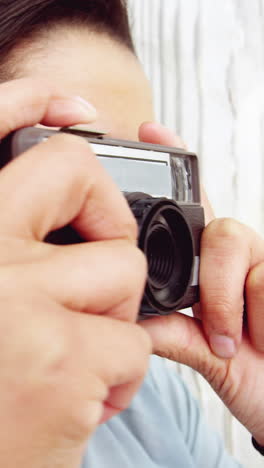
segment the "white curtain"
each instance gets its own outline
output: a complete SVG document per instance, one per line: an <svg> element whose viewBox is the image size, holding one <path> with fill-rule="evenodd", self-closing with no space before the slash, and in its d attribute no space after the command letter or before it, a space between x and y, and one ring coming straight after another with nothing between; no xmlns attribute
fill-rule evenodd
<svg viewBox="0 0 264 468"><path fill-rule="evenodd" d="M264 174L263 159L264 137L264 0L129 0L131 24L138 55L152 84L157 118L180 135L191 150L198 153L202 179L217 216L232 216L250 225L259 232L264 232ZM224 437L227 449L247 468L264 468L263 458L251 449L250 436L229 414L204 380L188 368L176 365L176 370L181 373L192 391L199 399L209 421Z"/></svg>

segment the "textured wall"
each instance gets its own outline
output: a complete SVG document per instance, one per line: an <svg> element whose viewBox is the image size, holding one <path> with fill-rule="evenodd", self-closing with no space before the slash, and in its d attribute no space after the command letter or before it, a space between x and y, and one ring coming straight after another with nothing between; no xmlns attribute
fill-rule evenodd
<svg viewBox="0 0 264 468"><path fill-rule="evenodd" d="M264 234L264 170L263 165L264 131L264 0L130 0L131 21L138 54L152 83L154 94L157 118L182 136L189 148L199 154L202 179L218 216L232 216L250 225ZM201 378L188 369L181 367L177 370L182 373L200 399L210 422L224 435L227 447L248 468L263 468L263 459L251 449L248 433L224 411L209 387Z"/></svg>

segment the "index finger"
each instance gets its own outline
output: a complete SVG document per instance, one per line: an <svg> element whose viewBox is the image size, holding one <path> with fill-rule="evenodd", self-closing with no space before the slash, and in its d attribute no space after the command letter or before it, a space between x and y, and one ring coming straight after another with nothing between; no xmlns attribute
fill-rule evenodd
<svg viewBox="0 0 264 468"><path fill-rule="evenodd" d="M34 125L40 122L46 125L55 126L68 126L81 123L88 123L96 119L96 111L78 97L63 94L55 89L45 81L38 80L30 78L24 78L7 82L0 84L0 139L16 129Z"/></svg>
<svg viewBox="0 0 264 468"><path fill-rule="evenodd" d="M135 221L123 196L96 159L88 145L81 140L68 135L54 137L37 147L33 148L0 171L0 208L2 215L0 234L42 240L49 232L74 221L76 227L86 239L136 238L137 232ZM81 99L61 95L46 83L31 79L19 79L0 85L0 113L2 117L0 123L0 139L17 128L33 125L39 122L57 126L74 124L94 120L96 111L87 109Z"/></svg>
<svg viewBox="0 0 264 468"><path fill-rule="evenodd" d="M32 148L14 160L0 171L0 209L1 215L0 236L43 240L47 234L72 222L80 234L87 240L129 239L136 240L137 234L137 227L135 219L124 197L92 151L88 143L82 138L65 134L58 134Z"/></svg>

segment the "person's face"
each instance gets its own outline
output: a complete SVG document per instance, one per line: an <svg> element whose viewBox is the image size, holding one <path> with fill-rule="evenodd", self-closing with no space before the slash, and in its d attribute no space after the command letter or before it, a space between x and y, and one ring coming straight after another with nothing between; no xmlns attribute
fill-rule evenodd
<svg viewBox="0 0 264 468"><path fill-rule="evenodd" d="M154 116L150 86L137 59L131 52L105 35L97 33L92 33L83 28L79 29L62 27L50 34L47 41L42 40L40 54L34 52L34 43L32 48L33 52L30 59L22 60L18 76L38 76L51 81L62 91L68 92L74 95L78 95L89 101L98 110L98 120L90 127L105 130L111 137L138 140L138 128L143 121L154 120Z"/></svg>

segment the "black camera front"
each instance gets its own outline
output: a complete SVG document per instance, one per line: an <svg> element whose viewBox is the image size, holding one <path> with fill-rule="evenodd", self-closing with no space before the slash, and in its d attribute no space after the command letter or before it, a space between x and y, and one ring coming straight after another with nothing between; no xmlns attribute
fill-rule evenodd
<svg viewBox="0 0 264 468"><path fill-rule="evenodd" d="M155 315L165 315L191 306L199 300L198 278L200 255L200 239L204 224L204 213L200 201L198 162L196 155L180 149L144 143L109 139L99 132L90 132L85 129L68 128L60 131L76 134L86 139L101 162L124 194L137 221L139 229L139 246L146 256L148 264L148 278L140 312L140 316ZM56 130L29 127L16 131L1 142L0 148L2 166L36 144L44 141L58 131ZM45 241L57 244L72 244L84 241L69 225L50 234Z"/></svg>
<svg viewBox="0 0 264 468"><path fill-rule="evenodd" d="M148 275L147 282L141 309L141 315L162 315L171 313L185 306L189 289L191 288L193 277L193 270L195 266L195 248L193 240L192 229L181 207L173 200L162 198L155 198L143 193L126 193L125 196L137 221L139 229L139 237L138 242L139 246L146 256L148 265ZM198 289L195 300L198 301Z"/></svg>

